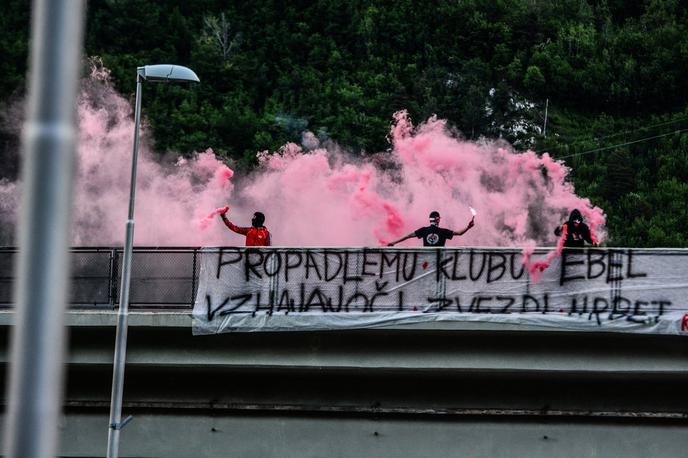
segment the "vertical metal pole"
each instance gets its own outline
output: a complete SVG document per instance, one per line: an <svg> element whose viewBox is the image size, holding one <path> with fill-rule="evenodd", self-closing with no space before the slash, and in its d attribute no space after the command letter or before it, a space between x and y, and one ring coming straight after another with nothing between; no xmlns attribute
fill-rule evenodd
<svg viewBox="0 0 688 458"><path fill-rule="evenodd" d="M191 296L190 303L192 310L194 306L196 292L197 260L197 249L195 248L191 251L193 252L192 275L192 281Z"/></svg>
<svg viewBox="0 0 688 458"><path fill-rule="evenodd" d="M22 175L23 186L20 223L18 227L19 253L14 294L16 309L16 324L13 330L5 438L5 455L11 457L49 457L58 455L58 423L60 418L64 376L63 365L66 345L65 314L68 296L69 270L69 232L76 137L76 121L75 110L80 68L84 4L82 0L34 0L33 7L28 113L22 140L24 159Z"/></svg>
<svg viewBox="0 0 688 458"><path fill-rule="evenodd" d="M548 114L548 97L546 100L545 114L544 118L543 131L543 137L547 138L546 137L547 120Z"/></svg>
<svg viewBox="0 0 688 458"><path fill-rule="evenodd" d="M130 285L134 230L134 212L136 181L141 103L142 81L141 75L137 74L137 84L135 108L135 124L131 171L130 194L129 202L128 219L126 223L125 242L119 304L113 367L113 377L109 423L107 458L118 458L120 432L122 425L121 416L126 355L128 323L129 289Z"/></svg>
<svg viewBox="0 0 688 458"><path fill-rule="evenodd" d="M117 265L115 261L116 253L116 249L109 249L109 262L108 285L108 305L114 310L115 290L115 285L117 274L116 267Z"/></svg>

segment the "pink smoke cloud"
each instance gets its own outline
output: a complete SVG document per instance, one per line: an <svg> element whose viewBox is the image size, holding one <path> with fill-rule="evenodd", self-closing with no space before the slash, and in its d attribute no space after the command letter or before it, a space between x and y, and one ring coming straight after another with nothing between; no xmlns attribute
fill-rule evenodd
<svg viewBox="0 0 688 458"><path fill-rule="evenodd" d="M549 267L554 259L561 256L567 236L566 226L564 226L562 232L557 241L556 246L556 250L550 251L543 258L535 260L531 259L532 256L536 247L534 243L530 242L523 247L522 254L523 257L522 261L528 272L532 281L537 283L545 270Z"/></svg>
<svg viewBox="0 0 688 458"><path fill-rule="evenodd" d="M275 152L260 152L258 168L247 176L238 176L209 149L165 165L151 153L149 132L144 122L140 146L135 219L135 244L139 246L194 246L243 245L244 238L229 231L217 216L220 207L232 205L231 221L240 226L249 226L252 212L263 211L274 245L285 246L380 246L427 224L429 211L440 211L444 227L461 231L472 217L470 207L477 209L476 228L448 242L449 246L523 246L550 245L556 242L553 231L574 207L580 210L599 239L604 239L604 212L584 198L577 196L567 178L569 170L561 161L529 151L518 153L505 143L492 141L468 142L453 134L444 121L433 117L415 127L405 111L396 113L390 131L391 151L363 158L352 156L330 142L320 146L312 134L307 150L296 144L287 144ZM115 92L101 76L85 81L78 112L80 131L73 231L73 245L96 246L122 245L127 211L133 130L132 105ZM12 194L15 183L0 184L0 194ZM418 245L418 241L408 240L404 245Z"/></svg>
<svg viewBox="0 0 688 458"><path fill-rule="evenodd" d="M444 121L433 118L417 127L413 126L405 112L398 112L391 128L392 149L387 158L391 163L376 167L376 160L356 160L334 148L319 148L306 152L293 143L272 154L260 154L261 165L248 184L236 193L240 201L246 199L280 224L272 227L279 244L312 246L325 245L379 245L426 225L429 211L438 210L443 216L443 225L456 230L463 229L471 217L470 207L478 209L477 226L462 237L449 241L450 245L506 246L543 245L555 243L553 229L565 219L571 209L578 207L587 218L592 229L601 228L605 221L604 213L585 199L576 196L572 185L565 180L570 170L547 154L539 156L533 152L517 153L506 144L495 142L466 142L451 134ZM412 240L407 245L418 244Z"/></svg>

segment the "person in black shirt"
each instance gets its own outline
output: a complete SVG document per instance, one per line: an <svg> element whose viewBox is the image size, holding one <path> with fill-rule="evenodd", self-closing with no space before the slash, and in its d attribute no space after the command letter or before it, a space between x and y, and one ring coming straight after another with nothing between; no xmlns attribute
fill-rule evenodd
<svg viewBox="0 0 688 458"><path fill-rule="evenodd" d="M474 216L470 221L465 229L459 232L448 229L439 227L440 215L438 211L434 211L429 214L430 222L430 226L419 228L419 229L395 241L388 243L388 246L393 246L396 244L413 237L422 238L423 240L423 245L427 247L434 247L445 246L446 240L452 239L454 235L461 236L474 226Z"/></svg>
<svg viewBox="0 0 688 458"><path fill-rule="evenodd" d="M565 236L564 247L569 248L580 248L584 247L586 242L596 247L597 243L588 226L583 221L583 217L578 209L574 209L570 215L568 221L557 227L554 232L556 236L560 237Z"/></svg>

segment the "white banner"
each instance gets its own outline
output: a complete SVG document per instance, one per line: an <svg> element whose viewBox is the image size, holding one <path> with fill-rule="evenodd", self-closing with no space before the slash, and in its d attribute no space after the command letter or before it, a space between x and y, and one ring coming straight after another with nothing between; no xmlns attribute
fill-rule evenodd
<svg viewBox="0 0 688 458"><path fill-rule="evenodd" d="M366 328L437 321L502 323L556 329L674 334L688 334L688 249L588 249L563 253L533 282L524 266L522 252L514 249L399 249L395 248L355 249L318 248L205 248L201 253L199 280L194 309L194 335L236 331L320 330ZM544 258L549 251L538 248L530 261Z"/></svg>

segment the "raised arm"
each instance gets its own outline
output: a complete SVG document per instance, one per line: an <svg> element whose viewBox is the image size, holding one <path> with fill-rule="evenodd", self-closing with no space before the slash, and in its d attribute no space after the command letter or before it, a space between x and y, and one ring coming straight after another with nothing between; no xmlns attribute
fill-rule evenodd
<svg viewBox="0 0 688 458"><path fill-rule="evenodd" d="M227 227L234 232L242 235L246 235L249 232L250 228L245 228L239 227L235 225L230 221L227 218L225 213L221 213L220 215L222 219L222 220Z"/></svg>
<svg viewBox="0 0 688 458"><path fill-rule="evenodd" d="M411 238L416 237L415 232L413 232L395 241L391 242L389 242L387 246L393 246L396 244Z"/></svg>
<svg viewBox="0 0 688 458"><path fill-rule="evenodd" d="M460 236L464 234L471 228L475 225L474 218L472 218L466 227L466 228L461 231L453 231L453 235L456 235Z"/></svg>

